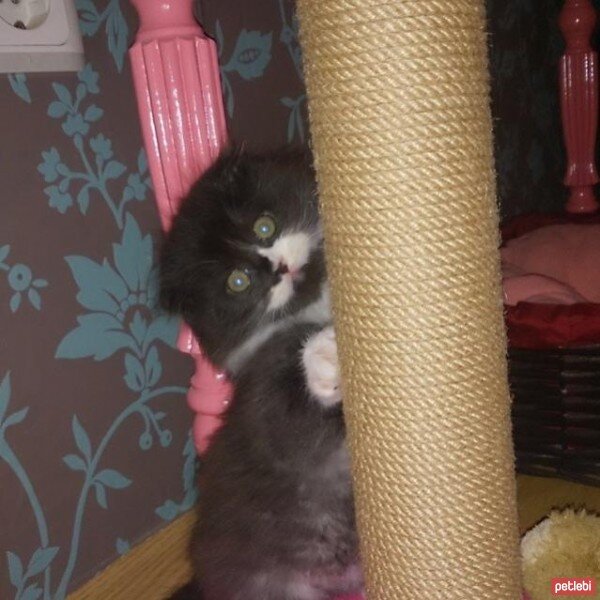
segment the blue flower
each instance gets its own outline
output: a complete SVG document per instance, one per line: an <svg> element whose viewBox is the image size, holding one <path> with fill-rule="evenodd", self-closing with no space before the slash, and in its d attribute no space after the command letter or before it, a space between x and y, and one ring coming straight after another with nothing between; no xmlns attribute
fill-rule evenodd
<svg viewBox="0 0 600 600"><path fill-rule="evenodd" d="M113 156L111 140L107 139L102 133L90 139L90 146L94 152L104 160L109 160Z"/></svg>
<svg viewBox="0 0 600 600"><path fill-rule="evenodd" d="M89 125L84 120L81 114L76 114L74 115L68 115L66 120L63 124L62 127L65 133L70 136L73 136L78 133L82 135L86 135L89 130Z"/></svg>
<svg viewBox="0 0 600 600"><path fill-rule="evenodd" d="M142 181L140 175L137 173L132 173L128 178L127 184L128 183L127 187L130 191L130 196L135 198L136 200L141 201L145 199L146 193L146 185Z"/></svg>
<svg viewBox="0 0 600 600"><path fill-rule="evenodd" d="M151 275L153 264L153 244L150 236L142 234L134 217L128 213L121 242L113 244L113 265L107 260L97 263L84 256L70 256L66 258L78 288L77 302L90 312L78 317L78 326L64 337L55 353L57 358L82 358L92 356L97 360L104 360L119 350L125 348L138 352L146 352L152 341L159 339L170 345L174 345L176 333L176 321L163 315L156 316L151 313L155 291L155 283ZM141 313L147 313L152 320L148 323Z"/></svg>
<svg viewBox="0 0 600 600"><path fill-rule="evenodd" d="M53 147L50 150L42 152L43 162L39 164L37 168L40 173L44 176L44 180L48 183L52 183L58 178L59 174L57 170L58 165L61 164L61 159L58 150Z"/></svg>
<svg viewBox="0 0 600 600"><path fill-rule="evenodd" d="M27 292L28 299L31 305L39 311L41 308L41 298L39 292L34 288L42 288L47 286L48 282L43 279L34 279L30 268L26 265L18 263L12 266L8 274L8 283L15 293L12 296L9 304L13 313L17 311L21 303L23 293Z"/></svg>
<svg viewBox="0 0 600 600"><path fill-rule="evenodd" d="M70 208L73 204L73 199L70 193L62 193L57 185L53 185L45 188L45 192L49 199L49 206L58 210L61 214L65 214L68 208Z"/></svg>
<svg viewBox="0 0 600 600"><path fill-rule="evenodd" d="M78 72L78 79L83 83L84 83L88 91L95 94L99 92L98 82L99 80L99 74L93 70L92 66L89 62L82 70Z"/></svg>
<svg viewBox="0 0 600 600"><path fill-rule="evenodd" d="M272 33L262 34L258 31L248 31L243 28L238 37L234 50L230 59L227 64L222 67L224 72L236 71L244 80L250 80L262 76L267 66L271 59Z"/></svg>

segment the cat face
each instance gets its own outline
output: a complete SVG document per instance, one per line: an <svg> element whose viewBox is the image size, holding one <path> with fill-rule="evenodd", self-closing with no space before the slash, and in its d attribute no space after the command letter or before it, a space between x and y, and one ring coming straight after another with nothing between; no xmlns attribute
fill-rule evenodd
<svg viewBox="0 0 600 600"><path fill-rule="evenodd" d="M268 155L252 155L233 150L222 155L197 183L184 201L164 244L161 260L161 302L169 311L180 313L191 326L209 357L219 366L225 366L239 347L278 322L306 308L318 300L326 277L324 264L314 176L306 157L298 152L282 151Z"/></svg>

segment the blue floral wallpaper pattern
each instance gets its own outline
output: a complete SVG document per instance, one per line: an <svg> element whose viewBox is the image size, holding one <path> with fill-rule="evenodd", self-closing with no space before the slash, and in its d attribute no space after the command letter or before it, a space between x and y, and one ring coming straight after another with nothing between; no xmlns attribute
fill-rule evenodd
<svg viewBox="0 0 600 600"><path fill-rule="evenodd" d="M126 52L138 23L134 11L126 0L76 0L88 63L78 74L15 74L0 78L0 127L3 132L0 154L3 189L0 205L0 574L0 598L19 600L58 600L144 536L193 506L197 496L195 451L189 435L190 416L184 400L192 364L174 349L178 323L156 309L156 251L160 236L145 153L142 146ZM199 5L206 27L218 42L224 98L232 137L258 147L305 140L305 102L293 4L288 0L270 0L259 3L228 0Z"/></svg>
<svg viewBox="0 0 600 600"><path fill-rule="evenodd" d="M145 155L142 148L126 52L137 26L136 15L126 0L76 0L88 63L79 74L16 74L0 77L0 164L3 186L0 209L0 598L19 600L59 600L134 543L192 506L198 494L195 484L196 458L189 434L190 415L183 400L192 364L173 348L178 324L156 309L155 253L160 235ZM488 0L490 31L493 105L500 200L505 214L560 208L564 195L560 182L564 163L559 127L556 68L562 42L555 22L561 0ZM202 0L197 7L203 24L218 46L224 99L231 137L255 148L307 142L306 103L293 0Z"/></svg>

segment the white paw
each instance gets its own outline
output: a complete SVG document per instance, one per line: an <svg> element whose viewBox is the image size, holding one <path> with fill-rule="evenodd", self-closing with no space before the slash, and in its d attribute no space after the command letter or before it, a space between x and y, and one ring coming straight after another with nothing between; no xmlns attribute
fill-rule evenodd
<svg viewBox="0 0 600 600"><path fill-rule="evenodd" d="M302 353L302 360L305 373L307 386L312 395L326 407L333 406L341 401L341 395L337 348L333 327L329 326L309 338L305 344Z"/></svg>

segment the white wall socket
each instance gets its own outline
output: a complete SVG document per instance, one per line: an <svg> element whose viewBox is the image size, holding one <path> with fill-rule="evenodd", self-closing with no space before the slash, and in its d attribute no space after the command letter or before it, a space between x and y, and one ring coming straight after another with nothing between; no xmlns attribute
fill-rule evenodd
<svg viewBox="0 0 600 600"><path fill-rule="evenodd" d="M84 65L83 49L74 0L0 0L0 72L9 73L17 72L74 71L80 70Z"/></svg>

